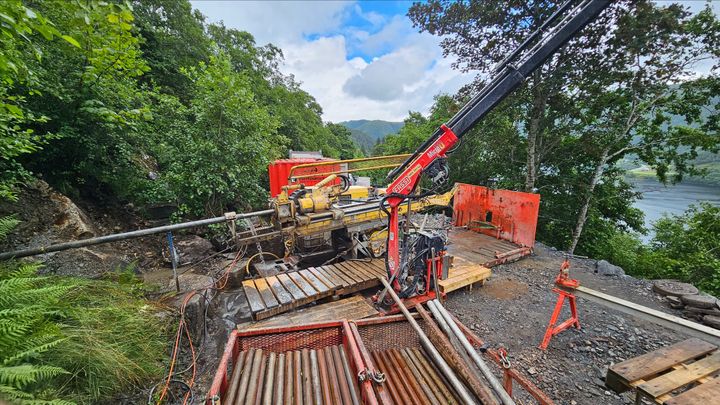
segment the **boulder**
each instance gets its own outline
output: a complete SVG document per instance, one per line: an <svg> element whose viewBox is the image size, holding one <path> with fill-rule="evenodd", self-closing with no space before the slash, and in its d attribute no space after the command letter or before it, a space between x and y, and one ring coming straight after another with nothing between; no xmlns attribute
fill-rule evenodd
<svg viewBox="0 0 720 405"><path fill-rule="evenodd" d="M190 236L176 237L174 241L175 247L179 257L179 264L194 263L207 257L214 252L213 244L208 240L196 235L188 235Z"/></svg>
<svg viewBox="0 0 720 405"><path fill-rule="evenodd" d="M716 308L702 308L691 306L685 306L683 310L694 313L707 315L720 316L720 309Z"/></svg>
<svg viewBox="0 0 720 405"><path fill-rule="evenodd" d="M720 329L720 317L711 315L705 315L702 319L703 323L714 328L719 329Z"/></svg>
<svg viewBox="0 0 720 405"><path fill-rule="evenodd" d="M600 275L607 276L621 276L625 275L624 270L620 267L612 264L605 260L601 260L596 263L596 267L595 272Z"/></svg>
<svg viewBox="0 0 720 405"><path fill-rule="evenodd" d="M669 304L671 308L676 309L681 309L685 306L684 305L680 298L673 296L666 296L665 299Z"/></svg>
<svg viewBox="0 0 720 405"><path fill-rule="evenodd" d="M680 297L686 295L694 295L698 294L699 290L691 284L679 282L675 280L655 280L653 283L653 290L659 294L665 296L673 296Z"/></svg>
<svg viewBox="0 0 720 405"><path fill-rule="evenodd" d="M684 295L680 297L682 302L686 305L695 307L700 308L711 308L718 309L718 303L716 298L712 296L706 295Z"/></svg>

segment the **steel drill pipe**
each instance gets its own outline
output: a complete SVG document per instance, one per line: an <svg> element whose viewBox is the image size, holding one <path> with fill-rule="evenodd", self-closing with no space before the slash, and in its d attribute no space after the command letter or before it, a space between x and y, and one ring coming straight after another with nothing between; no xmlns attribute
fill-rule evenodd
<svg viewBox="0 0 720 405"><path fill-rule="evenodd" d="M402 377L398 372L397 368L392 362L388 356L387 352L383 351L377 352L377 357L381 359L385 365L386 373L394 383L395 389L398 393L398 397L402 399L406 403L415 405L415 399L411 397L409 392L405 387L405 383L403 382Z"/></svg>
<svg viewBox="0 0 720 405"><path fill-rule="evenodd" d="M337 371L335 367L334 359L330 347L325 347L324 349L325 359L327 363L329 380L329 384L332 388L333 400L332 404L342 404L343 402L342 395L340 391L340 384L338 379L338 375Z"/></svg>
<svg viewBox="0 0 720 405"><path fill-rule="evenodd" d="M303 399L302 376L302 357L300 351L293 351L294 363L294 369L292 377L294 381L294 385L293 394L296 405L303 405Z"/></svg>
<svg viewBox="0 0 720 405"><path fill-rule="evenodd" d="M452 331L481 371L504 405L515 405L514 401L506 391L500 382L492 373L490 369L471 344L444 307L436 300L432 300L427 303L436 307L441 315L445 320Z"/></svg>
<svg viewBox="0 0 720 405"><path fill-rule="evenodd" d="M435 392L441 393L447 403L452 405L457 404L456 398L444 382L441 377L427 360L420 350L421 349L409 349L409 353L418 366L428 377L432 385L435 389Z"/></svg>
<svg viewBox="0 0 720 405"><path fill-rule="evenodd" d="M353 405L360 405L360 401L358 392L357 380L353 377L347 357L344 349L341 345L339 348L339 353L341 357L342 364L346 379L350 385L350 392Z"/></svg>
<svg viewBox="0 0 720 405"><path fill-rule="evenodd" d="M262 405L262 396L264 391L264 387L266 374L266 369L267 365L266 356L263 356L260 366L257 382L254 394L254 398L249 396L245 402L254 405Z"/></svg>
<svg viewBox="0 0 720 405"><path fill-rule="evenodd" d="M241 381L238 390L237 395L234 400L232 398L228 398L235 403L243 403L247 392L250 379L251 371L254 365L258 361L256 358L259 354L260 358L262 356L262 352L255 349L250 349L246 356L246 360L242 374Z"/></svg>
<svg viewBox="0 0 720 405"><path fill-rule="evenodd" d="M438 400L438 395L434 392L432 385L425 378L418 368L407 353L408 348L401 350L400 354L403 358L408 366L411 372L415 377L428 400L432 405L440 405L442 401Z"/></svg>
<svg viewBox="0 0 720 405"><path fill-rule="evenodd" d="M400 389L396 386L396 382L394 374L392 372L391 368L385 365L383 360L378 352L372 352L371 354L374 362L377 366L379 370L385 374L385 380L384 384L387 385L389 393L392 399L392 402L399 405L404 405L403 398L402 398Z"/></svg>
<svg viewBox="0 0 720 405"><path fill-rule="evenodd" d="M332 389L329 384L330 379L329 378L327 364L324 351L320 349L316 351L318 359L318 364L320 373L320 377L322 382L321 386L323 394L323 404L332 404Z"/></svg>
<svg viewBox="0 0 720 405"><path fill-rule="evenodd" d="M463 402L467 404L476 404L472 396L458 378L450 367L430 341L393 289L385 278L381 276L380 281L381 281L396 304L418 335L423 347L442 372L448 379L450 383L457 392Z"/></svg>
<svg viewBox="0 0 720 405"><path fill-rule="evenodd" d="M311 371L311 377L312 383L314 404L322 405L322 389L319 369L317 352L313 349L310 353Z"/></svg>
<svg viewBox="0 0 720 405"><path fill-rule="evenodd" d="M449 337L444 334L430 316L421 305L417 305L415 308L426 323L429 330L429 336L431 340L436 346L445 359L464 381L481 402L486 405L495 405L499 402L492 393L492 391L470 367L470 362L466 363L464 359L459 352L453 345ZM458 350L463 350L461 346Z"/></svg>
<svg viewBox="0 0 720 405"><path fill-rule="evenodd" d="M234 398L237 392L238 386L239 388L240 379L243 368L244 361L247 353L244 351L239 353L233 365L233 371L231 377L230 384L226 394L223 398Z"/></svg>
<svg viewBox="0 0 720 405"><path fill-rule="evenodd" d="M346 374L344 372L344 367L341 359L339 353L338 346L333 346L330 348L338 380L340 392L343 402L343 403L348 405L352 404L352 398L350 392L351 388L350 383L346 378Z"/></svg>
<svg viewBox="0 0 720 405"><path fill-rule="evenodd" d="M263 395L262 396L262 405L272 405L273 390L274 390L276 382L276 377L275 373L276 365L276 355L273 351L268 357L266 378Z"/></svg>
<svg viewBox="0 0 720 405"><path fill-rule="evenodd" d="M283 405L284 397L284 386L286 377L285 370L285 353L279 354L277 362L276 381L274 389L274 405Z"/></svg>
<svg viewBox="0 0 720 405"><path fill-rule="evenodd" d="M293 373L295 372L293 363L294 359L293 352L287 352L285 356L285 360L284 399L283 404L289 405L293 403L293 379L294 381Z"/></svg>
<svg viewBox="0 0 720 405"><path fill-rule="evenodd" d="M243 396L238 398L238 403L242 403L253 404L254 402L255 396L258 390L258 384L261 372L264 365L264 355L263 350L260 349L255 352L254 359L250 373L249 381L247 387L247 389Z"/></svg>
<svg viewBox="0 0 720 405"><path fill-rule="evenodd" d="M270 209L243 214L229 213L223 216L200 220L181 223L122 233L114 234L91 238L39 247L0 253L0 260L4 260L14 258L19 258L83 247L135 238L154 234L163 233L179 230L201 226L206 226L229 221L273 214L275 210Z"/></svg>
<svg viewBox="0 0 720 405"><path fill-rule="evenodd" d="M302 363L302 367L303 401L306 405L312 403L313 399L312 384L311 375L310 352L307 348L303 348L301 352Z"/></svg>
<svg viewBox="0 0 720 405"><path fill-rule="evenodd" d="M396 368L396 372L405 386L412 400L416 404L430 405L428 399L424 396L424 392L420 388L417 381L412 373L409 372L407 365L399 355L395 349L391 349L386 351L387 356Z"/></svg>

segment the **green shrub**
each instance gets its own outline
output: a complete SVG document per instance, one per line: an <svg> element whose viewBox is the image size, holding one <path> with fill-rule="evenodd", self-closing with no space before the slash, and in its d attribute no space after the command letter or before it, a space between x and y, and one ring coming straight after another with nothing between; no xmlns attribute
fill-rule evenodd
<svg viewBox="0 0 720 405"><path fill-rule="evenodd" d="M653 224L654 236L649 245L644 245L635 234L618 231L601 241L596 248L596 258L605 259L624 268L631 275L650 279L669 278L692 283L702 290L715 295L720 295L720 208L707 203L702 203L698 206L691 206L684 214L664 217Z"/></svg>
<svg viewBox="0 0 720 405"><path fill-rule="evenodd" d="M655 261L654 264L664 276L675 278L695 284L698 288L716 295L720 295L720 207L714 206L708 203L702 203L698 206L692 206L682 215L664 217L654 224L655 236L651 243Z"/></svg>

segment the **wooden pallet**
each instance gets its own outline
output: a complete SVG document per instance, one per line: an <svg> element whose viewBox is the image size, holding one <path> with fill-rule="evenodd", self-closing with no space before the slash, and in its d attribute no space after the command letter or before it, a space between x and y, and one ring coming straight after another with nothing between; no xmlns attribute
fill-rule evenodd
<svg viewBox="0 0 720 405"><path fill-rule="evenodd" d="M644 397L659 404L672 405L682 405L697 404L708 405L716 402L720 395L720 352L715 345L696 338L692 338L619 363L611 367L607 372L606 385L619 393L633 388L637 389L636 403L641 403Z"/></svg>
<svg viewBox="0 0 720 405"><path fill-rule="evenodd" d="M462 258L470 262L490 268L496 266L509 260L514 260L528 255L532 252L530 248L525 248L512 242L500 239L459 227L455 227L450 233L449 238L448 252L456 258Z"/></svg>
<svg viewBox="0 0 720 405"><path fill-rule="evenodd" d="M455 257L446 279L438 281L438 285L441 292L446 293L459 289L466 286L470 286L477 282L483 282L491 276L491 270L484 266L470 262L460 257Z"/></svg>
<svg viewBox="0 0 720 405"><path fill-rule="evenodd" d="M380 284L378 277L385 275L384 261L380 259L374 259L370 261L351 261L279 274L275 276L261 277L256 279L243 281L243 288L250 307L251 315L254 320L261 320L319 300L334 295L343 295L369 288Z"/></svg>
<svg viewBox="0 0 720 405"><path fill-rule="evenodd" d="M305 308L299 309L267 319L238 326L238 329L243 330L259 329L271 327L292 326L323 322L342 320L354 320L377 315L378 311L361 295L354 295L349 297Z"/></svg>

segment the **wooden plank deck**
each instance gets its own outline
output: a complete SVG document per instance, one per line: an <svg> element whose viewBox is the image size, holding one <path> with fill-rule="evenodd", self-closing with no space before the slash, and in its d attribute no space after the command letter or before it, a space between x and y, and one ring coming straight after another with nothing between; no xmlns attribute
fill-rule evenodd
<svg viewBox="0 0 720 405"><path fill-rule="evenodd" d="M710 403L720 395L720 378L716 376L720 371L720 353L715 345L696 338L692 338L645 354L614 365L608 371L606 377L606 385L617 392L622 392L636 387L636 403L641 403L644 397L658 404L677 405L703 404Z"/></svg>
<svg viewBox="0 0 720 405"><path fill-rule="evenodd" d="M310 307L300 309L257 322L246 324L238 327L242 330L246 330L271 327L290 326L300 325L310 323L323 322L339 320L354 320L377 315L378 311L369 303L367 299L360 295L354 295L350 297Z"/></svg>
<svg viewBox="0 0 720 405"><path fill-rule="evenodd" d="M459 289L466 286L470 286L477 282L483 282L491 276L491 270L485 266L469 262L461 257L455 257L452 265L448 273L448 278L444 280L439 280L438 285L441 292L446 293Z"/></svg>
<svg viewBox="0 0 720 405"><path fill-rule="evenodd" d="M487 267L492 267L509 260L516 260L531 253L529 248L522 249L520 245L507 241L459 227L456 227L451 230L449 237L450 243L448 246L448 252L457 258L462 258L469 262ZM517 252L517 254L505 257L511 252Z"/></svg>
<svg viewBox="0 0 720 405"><path fill-rule="evenodd" d="M242 282L249 303L253 319L258 321L333 295L343 296L381 285L378 278L386 275L384 259L347 261L269 276ZM454 228L450 234L450 243L447 251L455 257L446 280L439 281L440 291L447 293L485 280L491 276L490 267L504 261L508 252L517 252L520 246L507 241L461 228ZM521 256L528 253L530 249L519 253ZM509 259L516 258L513 253Z"/></svg>
<svg viewBox="0 0 720 405"><path fill-rule="evenodd" d="M272 276L243 281L243 288L250 307L252 318L258 321L322 299L334 295L344 295L363 290L380 284L378 277L384 275L384 265L382 259L348 261L340 263L284 273Z"/></svg>

